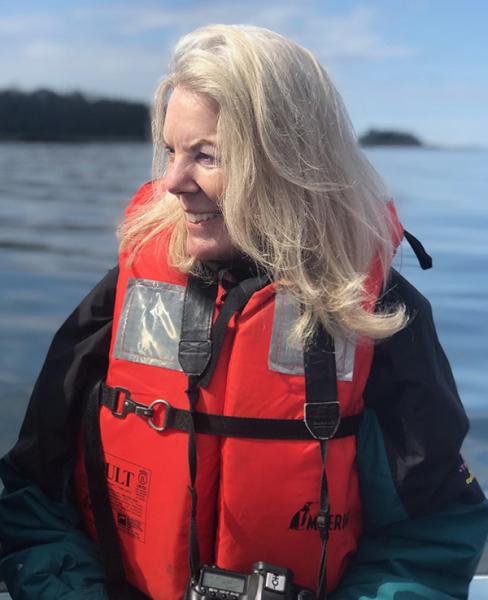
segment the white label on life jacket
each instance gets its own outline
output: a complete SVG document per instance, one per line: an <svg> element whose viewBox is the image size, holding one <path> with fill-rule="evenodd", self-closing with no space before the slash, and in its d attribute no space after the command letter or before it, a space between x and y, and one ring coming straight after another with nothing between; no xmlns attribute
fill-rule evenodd
<svg viewBox="0 0 488 600"><path fill-rule="evenodd" d="M114 521L118 530L144 543L145 539L147 506L151 479L151 471L138 465L105 452L105 471L111 506L114 516Z"/></svg>

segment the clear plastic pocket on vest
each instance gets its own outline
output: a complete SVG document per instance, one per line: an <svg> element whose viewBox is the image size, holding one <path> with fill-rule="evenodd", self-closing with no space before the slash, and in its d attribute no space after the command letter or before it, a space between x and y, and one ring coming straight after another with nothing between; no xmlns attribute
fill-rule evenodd
<svg viewBox="0 0 488 600"><path fill-rule="evenodd" d="M151 280L135 279L130 278L124 299L123 308L120 316L114 350L114 357L128 361L182 371L178 359L178 347L180 335L185 287Z"/></svg>

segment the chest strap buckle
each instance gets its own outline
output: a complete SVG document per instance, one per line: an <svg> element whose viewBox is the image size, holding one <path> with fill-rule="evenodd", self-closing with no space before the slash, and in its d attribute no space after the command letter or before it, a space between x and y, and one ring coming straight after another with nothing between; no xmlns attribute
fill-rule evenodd
<svg viewBox="0 0 488 600"><path fill-rule="evenodd" d="M139 403L133 400L130 394L130 391L122 387L111 388L102 384L101 389L101 404L107 407L117 419L125 419L129 412L146 419L151 427L157 431L163 431L166 429L169 417L169 413L170 405L166 400L158 399L154 401L148 406ZM165 415L161 426L157 425L153 420L154 414L154 408L163 403L166 407ZM118 409L120 402L122 406ZM121 403L121 395L123 399Z"/></svg>
<svg viewBox="0 0 488 600"><path fill-rule="evenodd" d="M334 437L339 427L341 421L339 403L338 401L331 401L327 402L304 403L304 421L307 428L310 433L315 439L322 440L328 440Z"/></svg>

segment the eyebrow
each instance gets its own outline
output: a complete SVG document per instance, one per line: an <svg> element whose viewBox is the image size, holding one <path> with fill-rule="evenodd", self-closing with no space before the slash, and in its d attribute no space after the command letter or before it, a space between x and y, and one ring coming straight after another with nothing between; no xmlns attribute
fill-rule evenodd
<svg viewBox="0 0 488 600"><path fill-rule="evenodd" d="M194 149L196 147L205 145L209 145L214 147L216 146L216 142L205 138L200 138L191 143L189 147L190 149Z"/></svg>
<svg viewBox="0 0 488 600"><path fill-rule="evenodd" d="M201 146L207 145L211 146L215 148L217 145L215 140L213 141L206 138L200 138L191 142L188 147L189 150L193 150L198 147ZM164 137L163 138L163 142L166 146L170 146Z"/></svg>

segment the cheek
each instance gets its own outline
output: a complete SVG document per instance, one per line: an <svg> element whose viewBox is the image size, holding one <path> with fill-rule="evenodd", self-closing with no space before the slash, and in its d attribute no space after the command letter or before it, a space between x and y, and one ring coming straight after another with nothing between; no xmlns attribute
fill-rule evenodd
<svg viewBox="0 0 488 600"><path fill-rule="evenodd" d="M216 203L220 199L223 193L224 188L223 181L223 176L217 173L214 175L208 175L201 183L201 187L205 194Z"/></svg>

